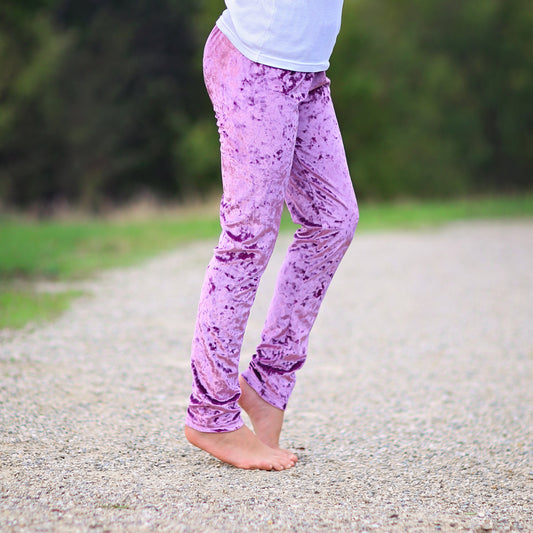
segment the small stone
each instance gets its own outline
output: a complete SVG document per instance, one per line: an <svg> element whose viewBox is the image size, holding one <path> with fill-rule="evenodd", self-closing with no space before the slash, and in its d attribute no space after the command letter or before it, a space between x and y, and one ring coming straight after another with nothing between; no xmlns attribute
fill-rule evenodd
<svg viewBox="0 0 533 533"><path fill-rule="evenodd" d="M481 532L485 531L489 531L493 530L493 521L489 519L484 519L486 520L483 520L477 529L477 531Z"/></svg>

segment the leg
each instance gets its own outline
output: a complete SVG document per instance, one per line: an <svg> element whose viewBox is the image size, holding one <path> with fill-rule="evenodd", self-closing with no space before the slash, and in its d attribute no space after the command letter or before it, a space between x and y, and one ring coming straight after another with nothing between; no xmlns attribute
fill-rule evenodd
<svg viewBox="0 0 533 533"><path fill-rule="evenodd" d="M262 442L272 448L279 449L279 440L284 418L284 410L277 408L261 398L257 392L247 383L243 376L239 376L239 380L241 387L241 396L239 400L239 404L248 414L252 422L255 433Z"/></svg>
<svg viewBox="0 0 533 533"><path fill-rule="evenodd" d="M221 219L222 233L207 271L201 295L192 349L191 363L193 375L192 392L186 420L186 435L190 442L227 462L243 468L286 468L293 465L297 458L289 452L268 448L242 423L238 401L241 393L238 378L238 363L245 327L258 284L272 251L279 227L285 187L289 177L296 135L297 105L280 91L268 92L268 76L273 76L272 71L249 61L236 51L220 32L213 32L206 48L205 68L206 82L217 116L221 141L223 196L221 204Z"/></svg>
<svg viewBox="0 0 533 533"><path fill-rule="evenodd" d="M286 201L294 222L301 224L289 249L278 278L276 288L263 331L261 341L249 367L242 376L262 400L280 410L285 409L295 381L295 371L303 365L307 354L308 337L329 284L353 236L358 220L358 210L348 170L343 146L329 91L329 84L326 83L311 91L307 100L300 105L300 120L291 177L286 194ZM266 427L256 433L265 442L277 442L282 425ZM242 395L241 402L247 401Z"/></svg>

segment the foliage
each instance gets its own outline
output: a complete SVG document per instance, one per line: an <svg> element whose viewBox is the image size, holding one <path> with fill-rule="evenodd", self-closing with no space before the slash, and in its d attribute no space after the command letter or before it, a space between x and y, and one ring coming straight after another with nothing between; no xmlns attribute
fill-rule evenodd
<svg viewBox="0 0 533 533"><path fill-rule="evenodd" d="M161 197L176 199L205 194L219 183L218 139L213 113L202 83L201 60L203 44L223 6L222 0L108 0L2 0L0 12L0 204L24 207L35 204L46 207L65 200L97 211L106 201L121 202L148 190ZM468 193L531 190L533 181L533 3L522 0L345 0L343 24L329 72L337 111L358 196L362 198L441 197Z"/></svg>
<svg viewBox="0 0 533 533"><path fill-rule="evenodd" d="M533 95L533 6L525 0L441 0L434 2L419 0L346 0L343 29L336 48L331 70L340 121L343 127L348 155L359 195L381 198L404 196L441 196L467 192L531 188L533 165L533 108L526 103Z"/></svg>
<svg viewBox="0 0 533 533"><path fill-rule="evenodd" d="M4 41L24 55L17 63L19 83L10 76L5 91L7 104L0 107L3 127L0 131L1 192L5 202L26 205L36 200L48 202L63 199L80 202L90 208L96 208L104 196L120 201L146 189L153 189L163 196L180 196L188 187L188 174L181 171L189 166L180 147L186 137L186 133L198 114L198 88L202 78L189 60L197 47L188 23L188 14L194 2L167 0L141 0L132 4L117 0L111 2L75 1L56 1L53 9L29 18L24 29L33 39L4 36ZM13 55L5 45L2 56L7 57Z"/></svg>

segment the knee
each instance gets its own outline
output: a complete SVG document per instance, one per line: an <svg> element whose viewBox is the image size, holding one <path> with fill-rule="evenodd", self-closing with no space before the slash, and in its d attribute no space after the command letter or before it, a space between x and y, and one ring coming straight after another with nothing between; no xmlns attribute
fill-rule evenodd
<svg viewBox="0 0 533 533"><path fill-rule="evenodd" d="M298 233L303 238L319 243L327 249L336 249L343 253L347 250L353 239L359 220L359 213L356 201L352 203L343 205L342 209L337 209L333 216L328 216L324 213L322 213L321 221L317 224L303 224Z"/></svg>
<svg viewBox="0 0 533 533"><path fill-rule="evenodd" d="M249 227L245 229L241 227L239 233L227 228L223 228L218 244L215 249L214 257L218 264L222 263L238 265L242 268L256 272L262 272L266 266L274 249L277 233L274 229L252 228Z"/></svg>
<svg viewBox="0 0 533 533"><path fill-rule="evenodd" d="M351 242L354 236L359 220L359 211L357 203L354 198L354 201L347 210L346 221L346 232L349 242Z"/></svg>
<svg viewBox="0 0 533 533"><path fill-rule="evenodd" d="M343 207L341 216L336 217L334 222L329 225L329 231L332 239L341 245L343 245L347 248L353 239L359 220L359 211L355 197L353 201Z"/></svg>

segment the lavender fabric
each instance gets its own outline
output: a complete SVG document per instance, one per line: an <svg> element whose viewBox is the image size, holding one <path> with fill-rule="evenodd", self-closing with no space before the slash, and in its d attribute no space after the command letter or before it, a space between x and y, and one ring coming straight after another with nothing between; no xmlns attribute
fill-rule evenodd
<svg viewBox="0 0 533 533"><path fill-rule="evenodd" d="M260 279L270 258L278 233L283 204L287 204L293 221L301 226L296 232L281 269L260 342L243 377L262 398L275 407L285 409L295 382L295 371L302 367L307 356L308 337L329 284L353 237L358 220L357 204L350 178L341 137L330 96L329 81L324 72L308 73L283 70L252 62L240 53L216 27L206 43L204 58L204 78L215 112L220 136L223 189L220 211L222 233L207 270L200 298L191 356L193 381L186 425L203 432L223 432L236 430L243 425L239 405L238 361L246 325Z"/></svg>

